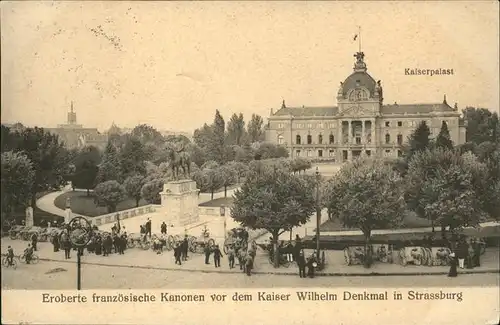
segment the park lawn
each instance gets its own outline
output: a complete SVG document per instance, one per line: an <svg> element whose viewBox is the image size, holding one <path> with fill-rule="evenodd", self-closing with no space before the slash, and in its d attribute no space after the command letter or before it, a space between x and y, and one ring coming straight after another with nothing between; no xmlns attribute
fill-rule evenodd
<svg viewBox="0 0 500 325"><path fill-rule="evenodd" d="M199 206L208 207L219 207L223 205L226 206L231 206L233 203L234 199L231 197L227 197L223 198L220 198L216 199L200 204L199 205Z"/></svg>
<svg viewBox="0 0 500 325"><path fill-rule="evenodd" d="M71 200L71 208L72 212L86 216L93 217L106 214L108 214L107 207L103 207L97 206L94 202L94 194L91 192L87 197L87 193L82 191L73 191L71 192L67 192L58 196L53 203L59 208L65 210L66 208L66 199L69 197ZM131 198L128 198L123 201L119 203L117 207L117 211L121 211L129 209L135 208L135 200ZM148 203L141 199L139 202L139 206L147 205Z"/></svg>

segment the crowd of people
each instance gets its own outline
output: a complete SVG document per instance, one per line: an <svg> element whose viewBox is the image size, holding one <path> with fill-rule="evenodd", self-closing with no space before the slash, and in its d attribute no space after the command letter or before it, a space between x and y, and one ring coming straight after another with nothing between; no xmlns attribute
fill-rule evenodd
<svg viewBox="0 0 500 325"><path fill-rule="evenodd" d="M475 238L470 238L468 241L466 236L458 236L454 235L450 241L450 248L452 252L450 255L451 260L450 263L450 270L448 276L451 277L456 277L458 274L458 268L462 269L466 268L468 269L472 269L480 266L481 253L482 247L481 243Z"/></svg>

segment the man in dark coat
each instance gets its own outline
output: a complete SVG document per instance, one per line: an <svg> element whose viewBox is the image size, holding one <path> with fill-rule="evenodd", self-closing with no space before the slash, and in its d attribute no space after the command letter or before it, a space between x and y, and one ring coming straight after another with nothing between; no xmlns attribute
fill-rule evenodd
<svg viewBox="0 0 500 325"><path fill-rule="evenodd" d="M146 233L151 239L151 232L152 228L151 221L148 217L148 219L146 223Z"/></svg>
<svg viewBox="0 0 500 325"><path fill-rule="evenodd" d="M246 254L245 261L245 268L244 268L246 272L247 276L251 276L251 271L253 268L253 258L250 254Z"/></svg>
<svg viewBox="0 0 500 325"><path fill-rule="evenodd" d="M479 267L480 265L481 247L481 243L474 239L472 246L474 252L474 256L473 263L474 267Z"/></svg>
<svg viewBox="0 0 500 325"><path fill-rule="evenodd" d="M223 256L221 251L220 250L219 245L216 245L214 251L213 250L214 256L214 264L216 268L219 267L220 267L220 260L222 256Z"/></svg>
<svg viewBox="0 0 500 325"><path fill-rule="evenodd" d="M181 261L182 247L180 244L176 244L176 246L174 249L175 265L176 264L182 265Z"/></svg>
<svg viewBox="0 0 500 325"><path fill-rule="evenodd" d="M310 278L314 278L315 274L315 268L314 264L317 263L316 256L316 255L314 252L308 259L306 265L307 263L308 270L307 274Z"/></svg>
<svg viewBox="0 0 500 325"><path fill-rule="evenodd" d="M298 254L296 258L296 260L299 270L299 274L300 278L306 278L306 263L303 251L301 250Z"/></svg>
<svg viewBox="0 0 500 325"><path fill-rule="evenodd" d="M183 261L187 261L188 250L189 248L188 236L186 234L185 237L182 243L182 259Z"/></svg>
<svg viewBox="0 0 500 325"><path fill-rule="evenodd" d="M165 222L162 222L161 227L161 233L162 235L166 235L167 233L167 226Z"/></svg>
<svg viewBox="0 0 500 325"><path fill-rule="evenodd" d="M32 245L34 251L37 251L37 247L38 237L37 233L33 233L31 237Z"/></svg>
<svg viewBox="0 0 500 325"><path fill-rule="evenodd" d="M211 250L209 246L210 245L205 245L204 249L205 257L205 264L210 264L209 260L210 258Z"/></svg>

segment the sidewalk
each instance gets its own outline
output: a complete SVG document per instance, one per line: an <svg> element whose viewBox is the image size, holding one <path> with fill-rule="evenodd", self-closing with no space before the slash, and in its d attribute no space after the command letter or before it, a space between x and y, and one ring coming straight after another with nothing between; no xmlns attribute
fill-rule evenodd
<svg viewBox="0 0 500 325"><path fill-rule="evenodd" d="M204 254L189 253L189 260L181 265L175 265L172 251L167 251L159 256L151 250L145 251L135 248L126 250L125 255L112 254L108 257L85 253L82 259L82 265L94 265L149 269L206 273L240 273L239 266L232 270L228 269L228 262L225 256L221 259L221 268L214 268L212 257L209 265L204 264ZM409 265L404 267L398 264L388 264L376 263L369 270L360 265L346 266L342 251L326 251L326 269L317 274L324 276L390 276L447 275L450 267L444 266L417 266ZM259 249L255 261L255 267L253 273L258 274L291 275L296 276L298 271L295 266L275 268L269 262L267 253ZM459 269L459 274L499 273L499 248L489 248L481 260L481 266L473 269ZM51 261L72 263L76 264L76 251L71 251L71 260L64 260L64 251L53 252L52 245L47 243L39 243L39 250L35 253L40 257L41 263ZM12 246L17 255L21 253L27 245L27 242L2 238L1 242L3 247Z"/></svg>
<svg viewBox="0 0 500 325"><path fill-rule="evenodd" d="M60 216L65 217L65 210L58 208L54 203L55 200L58 196L63 194L69 191L71 191L71 187L70 186L66 186L60 191L50 193L40 198L36 201L36 206L41 210Z"/></svg>

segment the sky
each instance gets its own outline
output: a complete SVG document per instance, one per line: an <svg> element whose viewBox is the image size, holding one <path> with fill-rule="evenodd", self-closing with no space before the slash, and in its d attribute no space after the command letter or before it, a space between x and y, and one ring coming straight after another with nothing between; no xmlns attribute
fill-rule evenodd
<svg viewBox="0 0 500 325"><path fill-rule="evenodd" d="M288 106L335 106L338 86L351 72L359 44L352 39L361 26L361 44L368 70L374 79L382 81L385 103L439 103L446 94L449 105L484 107L499 111L499 5L497 1L421 2L120 2L9 2L1 1L1 118L2 123L20 122L26 125L52 127L64 122L72 100L80 124L105 130L114 122L121 127L131 127L143 123L165 130L192 131L206 122L211 123L217 108L226 120L234 113L243 113L248 121L253 112L267 118L271 108L279 109L283 98ZM436 69L454 69L454 75L438 76L405 76L406 68Z"/></svg>

